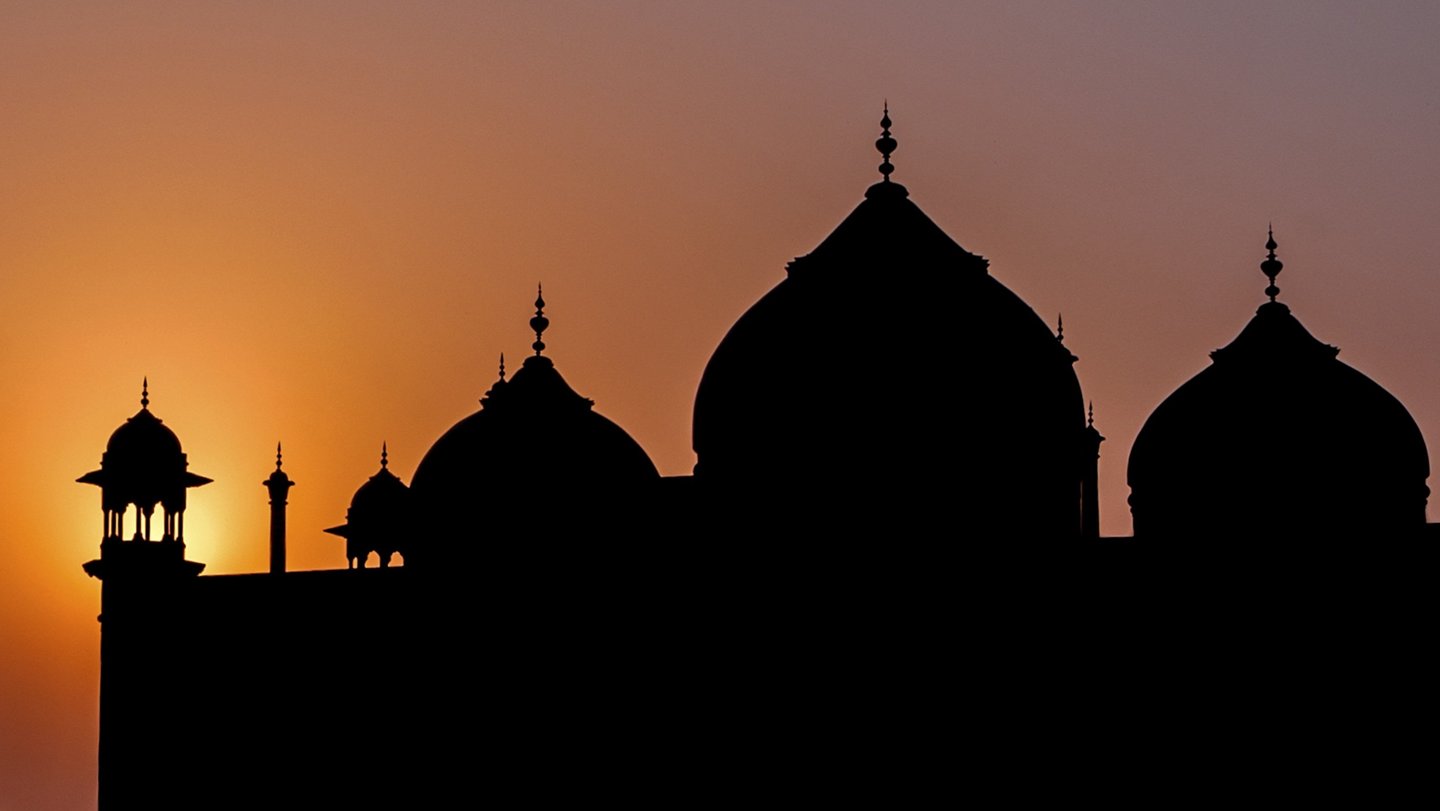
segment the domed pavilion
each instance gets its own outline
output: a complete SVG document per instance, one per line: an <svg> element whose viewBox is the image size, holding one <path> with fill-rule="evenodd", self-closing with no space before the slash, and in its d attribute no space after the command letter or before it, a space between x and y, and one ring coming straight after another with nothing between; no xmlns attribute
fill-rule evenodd
<svg viewBox="0 0 1440 811"><path fill-rule="evenodd" d="M394 554L404 548L411 529L409 523L412 519L409 488L388 467L388 445L382 443L380 469L358 488L347 511L345 524L325 529L326 533L346 538L346 560L349 568L365 568L369 554L375 552L380 568L388 568Z"/></svg>
<svg viewBox="0 0 1440 811"><path fill-rule="evenodd" d="M210 483L211 479L188 472L188 462L177 435L149 410L148 378L142 383L141 410L116 429L109 439L99 468L78 478L78 482L101 487L104 519L103 542L124 540L125 515L132 504L136 509L133 541L162 541L183 546L184 528L183 520L187 489ZM162 508L162 530L159 538L152 534L152 516L157 506Z"/></svg>

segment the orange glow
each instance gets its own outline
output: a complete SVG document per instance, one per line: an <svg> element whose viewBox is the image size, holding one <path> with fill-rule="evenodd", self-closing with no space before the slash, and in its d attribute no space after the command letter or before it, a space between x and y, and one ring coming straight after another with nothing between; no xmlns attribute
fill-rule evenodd
<svg viewBox="0 0 1440 811"><path fill-rule="evenodd" d="M1440 341L1435 132L1436 8L1351 11L1312 3L1223 9L858 3L566 4L562 11L519 4L212 4L55 2L0 9L0 276L0 424L4 425L0 538L9 572L0 595L0 806L63 810L93 805L99 587L79 566L99 554L99 491L73 480L96 466L110 432L137 409L141 376L150 376L152 410L181 436L193 470L216 481L191 493L186 525L191 557L220 573L266 568L267 493L276 439L286 444L291 569L343 567L342 541L320 531L336 524L388 441L392 469L407 482L428 445L475 404L495 377L497 356L524 357L534 284L545 282L550 353L572 386L639 441L666 475L690 471L689 414L703 364L730 324L846 215L874 179L880 100L891 101L897 175L923 210L1049 321L1064 311L1067 342L1102 434L1102 531L1129 533L1124 470L1131 440L1151 409L1236 334L1263 299L1262 241L1272 219L1286 266L1281 295L1316 336L1404 401L1440 450ZM865 392L886 385L882 367L836 382L837 404L863 413ZM944 319L947 305L916 290L916 314ZM952 371L963 390L965 358Z"/></svg>

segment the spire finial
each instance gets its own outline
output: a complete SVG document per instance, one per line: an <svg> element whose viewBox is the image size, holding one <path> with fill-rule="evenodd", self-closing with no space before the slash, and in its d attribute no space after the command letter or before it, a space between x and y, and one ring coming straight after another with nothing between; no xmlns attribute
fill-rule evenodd
<svg viewBox="0 0 1440 811"><path fill-rule="evenodd" d="M888 183L894 168L890 161L890 155L896 150L897 142L891 135L889 128L892 123L888 115L888 99L884 105L884 111L880 123L882 127L882 135L875 143L877 150L881 152L883 159L878 169L883 177L883 181Z"/></svg>
<svg viewBox="0 0 1440 811"><path fill-rule="evenodd" d="M142 380L142 394L141 401L142 409L148 409L149 400L148 395L148 376L145 376Z"/></svg>
<svg viewBox="0 0 1440 811"><path fill-rule="evenodd" d="M1092 428L1093 430L1094 422L1094 405L1092 399L1089 403L1087 422L1087 427Z"/></svg>
<svg viewBox="0 0 1440 811"><path fill-rule="evenodd" d="M382 469L388 470L388 442L382 442L382 448L381 465Z"/></svg>
<svg viewBox="0 0 1440 811"><path fill-rule="evenodd" d="M1057 316L1057 321L1056 338L1059 343L1063 344L1064 340L1063 323L1063 312Z"/></svg>
<svg viewBox="0 0 1440 811"><path fill-rule="evenodd" d="M277 471L281 470L282 462L282 448L281 443L277 440L276 461L276 469Z"/></svg>
<svg viewBox="0 0 1440 811"><path fill-rule="evenodd" d="M1275 283L1276 278L1283 268L1283 263L1278 259L1275 251L1278 246L1273 237L1273 224L1266 228L1268 236L1265 246L1268 252L1268 256L1260 265L1261 270L1269 278L1270 284L1264 291L1271 301L1275 303L1279 290Z"/></svg>
<svg viewBox="0 0 1440 811"><path fill-rule="evenodd" d="M499 355L499 381L504 382L506 378L505 360L503 352Z"/></svg>
<svg viewBox="0 0 1440 811"><path fill-rule="evenodd" d="M532 345L536 356L540 356L545 348L545 344L542 338L543 332L549 327L549 320L544 315L543 311L545 304L543 297L543 287L537 283L537 298L535 302L536 309L535 314L530 320L530 326L535 333L536 339Z"/></svg>

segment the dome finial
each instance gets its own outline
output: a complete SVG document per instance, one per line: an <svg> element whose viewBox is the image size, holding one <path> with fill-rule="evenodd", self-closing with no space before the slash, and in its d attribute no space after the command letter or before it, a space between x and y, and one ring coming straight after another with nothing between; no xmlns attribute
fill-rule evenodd
<svg viewBox="0 0 1440 811"><path fill-rule="evenodd" d="M1274 302L1279 292L1279 288L1275 285L1275 279L1283 268L1283 264L1277 257L1275 250L1278 246L1273 237L1273 224L1267 227L1268 237L1265 246L1268 252L1268 256L1260 265L1262 272L1269 278L1270 284L1264 291L1271 301Z"/></svg>
<svg viewBox="0 0 1440 811"><path fill-rule="evenodd" d="M1094 409L1093 400L1089 402L1087 421L1087 427L1092 428L1094 427Z"/></svg>
<svg viewBox="0 0 1440 811"><path fill-rule="evenodd" d="M142 380L142 394L141 401L142 409L148 409L149 400L148 395L148 376L145 376Z"/></svg>
<svg viewBox="0 0 1440 811"><path fill-rule="evenodd" d="M545 344L542 338L543 332L549 327L549 321L543 313L545 303L543 299L543 287L537 283L537 298L535 302L536 310L535 315L530 320L530 326L535 333L536 339L532 345L536 356L540 356L545 348Z"/></svg>
<svg viewBox="0 0 1440 811"><path fill-rule="evenodd" d="M876 148L881 152L883 159L879 169L883 177L883 181L888 183L894 168L890 161L890 155L896 150L897 142L891 135L889 128L892 123L888 115L888 99L884 104L884 110L880 123L882 127L882 135L875 143Z"/></svg>
<svg viewBox="0 0 1440 811"><path fill-rule="evenodd" d="M382 442L382 448L381 465L382 469L388 470L388 442Z"/></svg>
<svg viewBox="0 0 1440 811"><path fill-rule="evenodd" d="M501 382L505 382L506 375L505 360L503 352L499 355L499 379Z"/></svg>
<svg viewBox="0 0 1440 811"><path fill-rule="evenodd" d="M276 461L276 469L277 471L281 470L282 462L282 448L281 443L277 440Z"/></svg>
<svg viewBox="0 0 1440 811"><path fill-rule="evenodd" d="M1063 344L1064 340L1063 323L1063 313L1060 313L1057 317L1057 321L1056 338L1059 343Z"/></svg>

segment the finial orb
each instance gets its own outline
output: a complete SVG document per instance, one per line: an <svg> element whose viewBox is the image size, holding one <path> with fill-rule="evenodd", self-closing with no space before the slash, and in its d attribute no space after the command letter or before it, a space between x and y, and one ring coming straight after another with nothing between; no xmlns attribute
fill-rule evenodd
<svg viewBox="0 0 1440 811"><path fill-rule="evenodd" d="M536 309L535 315L529 320L529 324L537 339L531 345L538 357L546 347L542 337L544 331L548 328L550 322L543 312L545 305L543 298L543 288L537 284L537 298L535 302Z"/></svg>
<svg viewBox="0 0 1440 811"><path fill-rule="evenodd" d="M1264 291L1271 301L1275 301L1280 289L1275 284L1275 279L1284 267L1283 262L1277 258L1275 251L1278 246L1273 236L1273 229L1270 228L1265 246L1268 252L1267 258L1260 265L1260 269L1268 277L1270 284Z"/></svg>
<svg viewBox="0 0 1440 811"><path fill-rule="evenodd" d="M880 138L876 140L875 145L878 151L882 154L883 160L878 169L887 183L894 169L889 157L897 147L897 142L892 136L889 129L892 123L888 115L888 101L885 106L885 111L881 119L882 133Z"/></svg>

